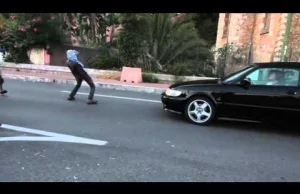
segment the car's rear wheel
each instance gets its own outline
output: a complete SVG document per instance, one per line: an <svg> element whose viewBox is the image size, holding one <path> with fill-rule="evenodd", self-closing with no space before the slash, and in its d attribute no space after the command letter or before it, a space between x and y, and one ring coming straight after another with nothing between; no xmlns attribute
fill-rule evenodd
<svg viewBox="0 0 300 194"><path fill-rule="evenodd" d="M215 118L216 113L216 109L214 103L210 100L208 98L202 97L194 97L187 101L184 111L184 114L185 116L191 123L199 125L207 125L211 123Z"/></svg>

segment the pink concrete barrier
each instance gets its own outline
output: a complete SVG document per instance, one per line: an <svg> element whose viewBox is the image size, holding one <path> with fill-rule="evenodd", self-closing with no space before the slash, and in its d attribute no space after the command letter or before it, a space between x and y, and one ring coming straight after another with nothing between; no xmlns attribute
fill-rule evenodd
<svg viewBox="0 0 300 194"><path fill-rule="evenodd" d="M122 70L121 74L121 78L120 81L124 82L135 83L141 83L142 81L142 73L141 68L135 68L127 67L123 67Z"/></svg>

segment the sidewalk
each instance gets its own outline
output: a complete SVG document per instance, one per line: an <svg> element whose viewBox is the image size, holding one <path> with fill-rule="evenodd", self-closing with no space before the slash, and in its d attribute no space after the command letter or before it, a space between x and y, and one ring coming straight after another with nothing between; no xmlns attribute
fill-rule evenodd
<svg viewBox="0 0 300 194"><path fill-rule="evenodd" d="M3 77L9 79L16 79L26 81L38 82L51 83L68 84L66 83L74 84L77 82L76 81L71 73L62 75L60 74L53 74L45 72L46 73L41 73L19 72L6 70L2 70ZM128 83L115 80L101 79L93 77L96 87L112 89L121 90L136 91L140 92L155 93L160 94L164 91L170 86L169 84L151 83L142 83L136 84L132 83ZM82 85L87 85L84 81Z"/></svg>

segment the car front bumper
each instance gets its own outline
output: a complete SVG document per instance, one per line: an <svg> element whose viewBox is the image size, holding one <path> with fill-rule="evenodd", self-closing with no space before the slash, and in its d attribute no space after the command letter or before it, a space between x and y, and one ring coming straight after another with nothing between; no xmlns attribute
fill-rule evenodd
<svg viewBox="0 0 300 194"><path fill-rule="evenodd" d="M163 105L164 110L171 112L177 113L180 114L184 111L185 103L186 98L173 97L167 96L164 91L161 96L161 100Z"/></svg>

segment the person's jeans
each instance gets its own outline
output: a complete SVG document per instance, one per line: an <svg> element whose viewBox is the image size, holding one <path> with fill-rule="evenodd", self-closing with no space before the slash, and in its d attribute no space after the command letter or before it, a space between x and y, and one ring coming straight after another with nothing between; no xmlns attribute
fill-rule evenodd
<svg viewBox="0 0 300 194"><path fill-rule="evenodd" d="M0 74L0 91L2 91L3 90L3 86L4 80Z"/></svg>
<svg viewBox="0 0 300 194"><path fill-rule="evenodd" d="M88 99L91 100L93 99L95 91L95 85L92 79L82 67L81 65L73 62L68 62L67 64L72 73L76 79L77 83L77 84L74 88L70 94L70 97L74 97L78 91L81 86L83 80L87 82L90 87L90 91Z"/></svg>

